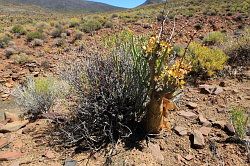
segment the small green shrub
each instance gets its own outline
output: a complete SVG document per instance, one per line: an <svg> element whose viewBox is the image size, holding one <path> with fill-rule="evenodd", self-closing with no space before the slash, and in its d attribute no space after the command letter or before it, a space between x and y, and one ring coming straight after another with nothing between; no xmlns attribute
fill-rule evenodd
<svg viewBox="0 0 250 166"><path fill-rule="evenodd" d="M78 40L81 40L83 36L83 33L80 31L76 31L76 33L75 33L71 42L72 43L73 43Z"/></svg>
<svg viewBox="0 0 250 166"><path fill-rule="evenodd" d="M0 48L3 48L7 47L12 38L8 35L4 34L0 34Z"/></svg>
<svg viewBox="0 0 250 166"><path fill-rule="evenodd" d="M224 66L228 59L228 56L221 50L217 48L210 48L202 45L196 42L193 42L189 45L188 50L189 50L187 55L186 56L187 61L190 62L191 62L192 68L192 72L206 76L212 76L218 71L223 70Z"/></svg>
<svg viewBox="0 0 250 166"><path fill-rule="evenodd" d="M43 32L39 31L32 31L34 32L29 32L27 35L27 41L29 42L35 39L44 39L44 37Z"/></svg>
<svg viewBox="0 0 250 166"><path fill-rule="evenodd" d="M26 34L26 32L22 25L14 25L11 30L12 33L22 35Z"/></svg>
<svg viewBox="0 0 250 166"><path fill-rule="evenodd" d="M225 34L221 32L217 31L213 31L215 32L211 32L206 36L204 37L203 42L204 44L208 45L223 44L221 43L225 42L226 38Z"/></svg>
<svg viewBox="0 0 250 166"><path fill-rule="evenodd" d="M88 20L81 25L80 29L81 31L86 33L90 33L94 31L98 30L102 28L102 26L101 22L97 20L91 19L92 20Z"/></svg>
<svg viewBox="0 0 250 166"><path fill-rule="evenodd" d="M248 117L247 117L245 109L240 107L235 107L231 108L230 115L231 113L231 119L233 124L236 131L237 136L241 139L243 139L245 137L246 133L246 128L248 121Z"/></svg>
<svg viewBox="0 0 250 166"><path fill-rule="evenodd" d="M114 48L119 46L116 44L119 44L123 42L126 43L130 41L133 36L134 35L132 31L128 30L124 30L116 34L106 36L103 38L103 42L105 46L105 47L110 48Z"/></svg>
<svg viewBox="0 0 250 166"><path fill-rule="evenodd" d="M65 91L65 88L61 88L63 87L61 82L52 77L44 78L46 77L39 77L37 78L29 78L27 81L25 85L17 87L14 92L14 97L15 95L17 104L23 108L26 112L29 118L34 119L38 118L40 114L50 111L55 102L57 98L59 98L61 94Z"/></svg>
<svg viewBox="0 0 250 166"><path fill-rule="evenodd" d="M107 28L113 28L113 23L111 21L107 21L104 23L104 27Z"/></svg>
<svg viewBox="0 0 250 166"><path fill-rule="evenodd" d="M54 38L61 37L61 35L63 31L61 28L54 28L51 33L51 36Z"/></svg>

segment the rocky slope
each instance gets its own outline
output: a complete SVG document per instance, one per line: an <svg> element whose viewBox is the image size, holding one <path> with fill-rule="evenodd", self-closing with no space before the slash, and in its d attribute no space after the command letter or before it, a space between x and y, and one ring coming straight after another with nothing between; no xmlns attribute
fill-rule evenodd
<svg viewBox="0 0 250 166"><path fill-rule="evenodd" d="M121 8L109 5L103 3L87 1L83 0L40 0L3 0L2 2L14 3L29 5L33 5L48 9L50 9L58 11L72 11L91 12L99 12L116 10L121 9Z"/></svg>

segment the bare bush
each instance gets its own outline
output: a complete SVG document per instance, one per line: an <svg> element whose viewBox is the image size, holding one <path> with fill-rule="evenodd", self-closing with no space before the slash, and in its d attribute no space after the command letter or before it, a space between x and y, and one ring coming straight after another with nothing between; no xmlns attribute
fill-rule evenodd
<svg viewBox="0 0 250 166"><path fill-rule="evenodd" d="M117 139L130 136L132 133L131 125L135 130L135 124L140 120L143 113L148 91L148 68L144 57L140 56L140 49L134 46L132 40L130 44L127 43L115 51L113 55L109 56L93 55L84 58L78 62L74 62L74 65L67 66L63 72L63 77L73 88L78 99L77 108L74 110L72 118L65 123L58 124L62 134L59 138L65 138L66 145L71 145L80 144L87 148L94 150L98 149L107 143L114 143Z"/></svg>

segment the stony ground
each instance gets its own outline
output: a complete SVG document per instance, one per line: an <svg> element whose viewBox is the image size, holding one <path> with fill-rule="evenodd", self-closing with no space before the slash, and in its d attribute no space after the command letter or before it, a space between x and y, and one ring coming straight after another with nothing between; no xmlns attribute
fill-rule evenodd
<svg viewBox="0 0 250 166"><path fill-rule="evenodd" d="M235 165L240 166L249 165L246 150L241 144L231 143L225 140L235 133L230 121L229 107L234 106L243 106L250 114L250 83L249 78L241 80L230 78L219 78L209 81L199 82L197 86L191 85L187 86L180 101L178 102L179 110L170 112L168 116L172 130L168 131L164 131L156 138L148 138L141 141L133 147L128 148L121 142L117 145L117 149L112 157L113 165L137 165L141 166L160 165L164 165L168 166L175 165ZM65 51L69 48L72 50L87 49L68 44L62 48L53 46L54 39L48 38L42 46L32 47L25 42L25 37L13 38L12 48L28 55L32 60L24 64L16 64L13 58L9 59L5 57L5 53L6 49L0 49L0 93L1 97L0 106L0 165L7 166L27 165L32 166L34 165L45 166L51 165L58 166L64 165L66 160L68 164L77 162L77 165L102 165L105 161L105 153L101 152L91 155L87 153L74 154L70 153L74 149L60 149L50 146L48 135L44 134L51 128L51 121L48 119L41 119L35 122L28 122L18 118L20 111L11 98L11 91L15 85L22 82L26 76L45 76L52 73L56 74L58 64L71 57L76 58ZM180 34L185 37L192 31L197 23L203 23L203 28L197 33L197 38L201 38L209 32L215 30L226 30L230 34L236 32L245 25L249 25L249 18L237 20L232 16L213 16L203 17L198 16L191 18L182 17L177 19L176 29L181 29L182 25L186 25ZM123 27L128 27L138 34L147 34L156 31L159 26L155 25L144 26L140 23L125 24L119 22L119 24L114 30L121 31ZM110 29L104 29L99 31L93 36L87 34L83 36L84 41L90 45L97 46L96 41L100 42L101 35L115 33ZM171 32L172 24L168 21L165 32ZM175 42L187 42L188 38L182 38L184 40ZM62 109L59 105L56 109L59 111ZM67 42L71 39L72 35L67 38Z"/></svg>
<svg viewBox="0 0 250 166"><path fill-rule="evenodd" d="M250 113L250 95L249 80L238 81L237 79L230 79L217 79L200 83L196 86L189 86L186 88L183 96L179 102L179 111L174 111L169 113L168 118L172 127L172 131L163 131L163 133L155 138L149 138L141 141L136 145L127 149L122 142L117 145L117 149L112 158L114 165L205 165L235 165L244 166L249 164L246 149L242 145L226 141L234 131L230 121L229 108L232 106L241 106L247 109L249 115ZM66 149L62 150L49 146L46 138L45 131L49 129L51 125L49 119L42 119L32 123L28 123L17 118L15 110L13 115L12 113L6 113L7 120L1 122L0 148L0 160L8 160L6 161L1 161L0 165L16 165L51 165L55 166L63 165L66 160L75 160L78 165L102 165L105 160L104 153L101 152L91 155L87 153L73 154L67 153ZM9 101L1 102L1 106L11 106L13 111L14 106ZM10 123L13 127L8 126L6 130L2 130ZM0 107L2 112L7 111ZM250 139L249 134L246 139Z"/></svg>

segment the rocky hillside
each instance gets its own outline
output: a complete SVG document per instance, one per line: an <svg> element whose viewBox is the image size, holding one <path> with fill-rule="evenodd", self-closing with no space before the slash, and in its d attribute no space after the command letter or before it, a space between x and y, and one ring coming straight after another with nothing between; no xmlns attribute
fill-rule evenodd
<svg viewBox="0 0 250 166"><path fill-rule="evenodd" d="M99 12L116 10L120 9L122 8L120 8L102 3L96 2L87 1L83 0L40 0L2 0L4 1L0 1L1 2L17 4L25 4L38 6L43 8L50 9L58 11L71 11L92 12Z"/></svg>

